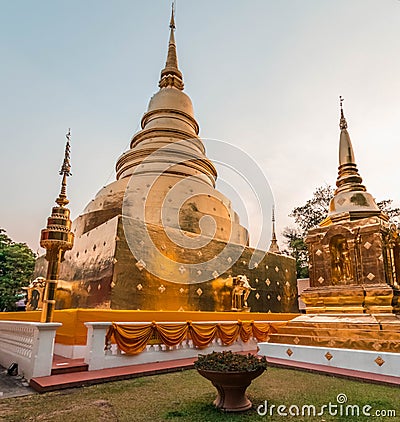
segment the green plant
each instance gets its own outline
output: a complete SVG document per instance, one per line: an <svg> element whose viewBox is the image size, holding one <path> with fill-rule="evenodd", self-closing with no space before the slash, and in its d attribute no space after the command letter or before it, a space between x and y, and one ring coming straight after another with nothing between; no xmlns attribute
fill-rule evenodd
<svg viewBox="0 0 400 422"><path fill-rule="evenodd" d="M29 284L33 274L36 256L26 244L22 243L17 243L8 237L4 229L0 228L0 311L16 311L16 306L15 302L20 298L21 289Z"/></svg>
<svg viewBox="0 0 400 422"><path fill-rule="evenodd" d="M215 352L205 355L198 355L198 360L194 362L195 369L227 372L249 372L267 368L267 362L265 356L260 358L249 353L248 355L235 354L230 351L225 351L221 352Z"/></svg>

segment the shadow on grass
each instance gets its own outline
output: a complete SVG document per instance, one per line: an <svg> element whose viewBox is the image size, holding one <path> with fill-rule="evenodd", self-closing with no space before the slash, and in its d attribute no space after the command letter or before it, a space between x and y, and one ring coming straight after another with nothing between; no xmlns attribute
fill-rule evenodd
<svg viewBox="0 0 400 422"><path fill-rule="evenodd" d="M277 414L277 408L280 403L269 402L269 405L275 406L273 414L260 415L257 411L258 406L265 404L253 399L253 407L247 411L234 413L225 412L217 408L211 403L216 396L206 395L202 395L198 400L182 403L176 402L174 409L164 412L162 420L173 422L225 422L248 421L281 421L286 420L300 422L319 421L329 422L333 421L338 422L348 422L357 420L357 422L366 422L378 419L384 421L396 421L400 419L395 416L377 417L374 413L374 409L389 409L393 408L393 403L384 399L371 401L369 404L371 407L371 416L366 416L362 414L363 403L358 403L360 411L358 415L350 413L346 415L345 404L341 411L339 406L330 412L326 408L321 416L317 414L321 410L321 406L316 406L316 414L309 414L294 416L288 415L288 406L286 409L286 415L281 415ZM209 404L204 402L209 400Z"/></svg>
<svg viewBox="0 0 400 422"><path fill-rule="evenodd" d="M195 401L178 409L169 411L164 414L165 419L172 422L193 421L199 422L230 421L237 421L254 420L254 416L258 416L254 408L245 412L231 413L224 412L216 408L212 403L213 398L209 404L205 404L204 402Z"/></svg>

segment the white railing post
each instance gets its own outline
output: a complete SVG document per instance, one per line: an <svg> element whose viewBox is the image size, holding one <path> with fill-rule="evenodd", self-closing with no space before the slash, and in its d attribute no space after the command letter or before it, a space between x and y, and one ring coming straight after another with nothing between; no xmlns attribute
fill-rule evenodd
<svg viewBox="0 0 400 422"><path fill-rule="evenodd" d="M32 373L30 378L37 377L47 376L51 374L54 350L54 342L56 333L56 329L62 325L61 323L37 323L35 329L35 335L33 340L31 361L32 363Z"/></svg>
<svg viewBox="0 0 400 422"><path fill-rule="evenodd" d="M34 377L39 377L51 375L56 329L62 325L61 323L45 323L33 322L11 321L0 321L0 365L7 367L14 362L18 364L18 372L28 380Z"/></svg>
<svg viewBox="0 0 400 422"><path fill-rule="evenodd" d="M105 367L106 352L105 350L106 346L105 342L106 334L108 330L109 326L111 326L111 322L85 322L85 326L86 326L88 330L87 337L87 343L85 357L85 361L89 366L89 370L102 369Z"/></svg>

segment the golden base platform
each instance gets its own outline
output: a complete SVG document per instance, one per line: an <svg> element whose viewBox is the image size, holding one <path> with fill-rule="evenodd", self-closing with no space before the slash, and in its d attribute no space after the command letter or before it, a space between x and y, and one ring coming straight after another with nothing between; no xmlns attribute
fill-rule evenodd
<svg viewBox="0 0 400 422"><path fill-rule="evenodd" d="M279 327L277 333L270 336L269 343L277 343L281 344L339 348L391 352L400 353L400 316L392 314L385 314L324 314L304 315L297 317L290 321L284 326Z"/></svg>

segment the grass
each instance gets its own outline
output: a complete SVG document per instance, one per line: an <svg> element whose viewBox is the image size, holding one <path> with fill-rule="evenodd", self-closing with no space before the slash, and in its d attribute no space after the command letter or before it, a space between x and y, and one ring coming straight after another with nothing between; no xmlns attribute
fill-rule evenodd
<svg viewBox="0 0 400 422"><path fill-rule="evenodd" d="M372 417L330 416L327 410L322 416L310 417L288 417L280 416L275 413L272 417L258 415L256 409L267 400L269 404L282 405L297 405L314 404L319 412L319 407L330 402L337 404L336 398L339 393L346 394L348 400L347 404L363 406L368 404L372 407L371 414L378 410L395 409L397 417L378 418L379 420L400 421L399 388L370 384L304 372L286 369L269 368L263 375L255 380L248 389L248 394L253 403L253 409L241 414L228 414L215 409L212 404L217 392L210 382L203 378L194 370L165 374L50 393L0 400L0 420L10 422L31 421L74 422L109 421L128 422L155 421L179 422L274 421L292 420L299 421L368 421L377 419Z"/></svg>

